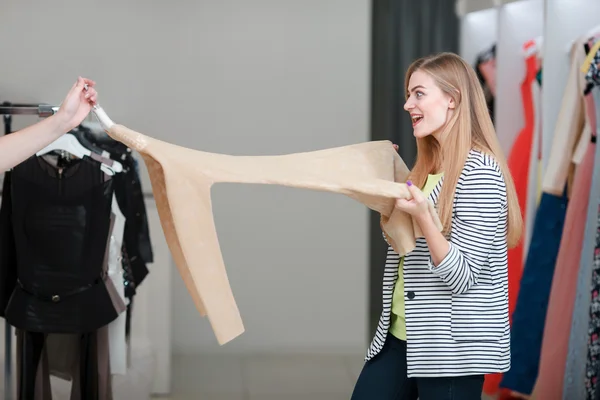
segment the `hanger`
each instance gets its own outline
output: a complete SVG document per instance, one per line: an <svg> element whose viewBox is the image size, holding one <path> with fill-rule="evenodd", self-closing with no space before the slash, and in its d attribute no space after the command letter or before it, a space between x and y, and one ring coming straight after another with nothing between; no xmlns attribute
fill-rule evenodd
<svg viewBox="0 0 600 400"><path fill-rule="evenodd" d="M96 121L86 121L82 123L82 126L89 130L91 132L95 134L101 134L106 135L105 129L104 128L100 122Z"/></svg>
<svg viewBox="0 0 600 400"><path fill-rule="evenodd" d="M523 54L525 58L526 58L536 53L541 59L543 52L543 43L544 39L543 36L539 36L526 42L523 46Z"/></svg>
<svg viewBox="0 0 600 400"><path fill-rule="evenodd" d="M79 158L90 157L91 155L91 151L83 146L81 144L75 137L74 135L68 133L63 135L53 142L48 145L44 148L36 153L37 156L43 155L53 151L58 150L66 151Z"/></svg>
<svg viewBox="0 0 600 400"><path fill-rule="evenodd" d="M568 48L566 49L567 53L570 53L572 49L574 44L581 38L585 38L587 40L591 38L596 37L600 35L600 25L597 25L590 29L585 35L581 35L577 37L577 39L570 41Z"/></svg>
<svg viewBox="0 0 600 400"><path fill-rule="evenodd" d="M111 120L103 109L103 108L97 104L93 106L92 111L98 120L99 123L103 130L108 133L108 132L113 125L115 125L113 121Z"/></svg>
<svg viewBox="0 0 600 400"><path fill-rule="evenodd" d="M97 159L92 155L92 151L82 145L73 134L67 133L48 145L44 148L36 153L37 157L53 151L65 151L81 159L87 157ZM121 172L123 169L122 165L117 161L111 160L112 165L108 165L102 161L99 168L108 175L112 176L116 173Z"/></svg>

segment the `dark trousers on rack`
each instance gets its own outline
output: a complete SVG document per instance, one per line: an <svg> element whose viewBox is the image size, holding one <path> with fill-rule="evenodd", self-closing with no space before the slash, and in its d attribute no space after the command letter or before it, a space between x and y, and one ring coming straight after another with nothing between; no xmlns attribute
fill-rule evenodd
<svg viewBox="0 0 600 400"><path fill-rule="evenodd" d="M17 386L18 400L51 400L52 398L49 378L52 367L49 362L48 355L47 339L48 335L44 333L30 332L17 330ZM99 389L99 366L106 363L99 363L98 356L98 332L73 335L77 337L78 357L73 368L71 400L104 400ZM64 357L69 356L64 353Z"/></svg>

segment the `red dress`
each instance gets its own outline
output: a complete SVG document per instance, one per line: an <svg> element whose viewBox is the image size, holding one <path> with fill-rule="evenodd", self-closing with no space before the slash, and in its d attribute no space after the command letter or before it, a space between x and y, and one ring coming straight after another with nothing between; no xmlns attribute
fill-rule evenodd
<svg viewBox="0 0 600 400"><path fill-rule="evenodd" d="M521 85L521 94L524 108L525 120L525 125L515 140L508 158L508 166L513 179L523 219L526 222L526 216L530 168L535 127L535 112L532 85L536 83L536 78L538 70L538 61L536 52L531 52L526 59L526 75ZM522 275L524 260L523 239L519 244L508 251L508 267L509 317L512 322L512 314L516 306L520 281ZM484 390L486 394L493 395L497 393L503 374L489 374L485 376ZM525 51L535 48L535 41L528 41L524 46Z"/></svg>

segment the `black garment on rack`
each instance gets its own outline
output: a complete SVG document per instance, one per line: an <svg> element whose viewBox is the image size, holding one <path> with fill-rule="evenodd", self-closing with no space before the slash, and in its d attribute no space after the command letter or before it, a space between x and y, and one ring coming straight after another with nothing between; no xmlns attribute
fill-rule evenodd
<svg viewBox="0 0 600 400"><path fill-rule="evenodd" d="M3 182L2 203L0 209L0 316L5 318L5 309L14 288L16 281L16 269L12 266L16 266L16 256L11 215L12 209L10 201L5 201L6 198L10 199L10 171L5 171ZM12 129L12 116L8 115L4 115L4 134L10 134ZM3 106L10 106L10 103L4 101Z"/></svg>
<svg viewBox="0 0 600 400"><path fill-rule="evenodd" d="M150 238L146 208L140 180L136 167L135 160L130 149L123 144L114 140L107 135L97 135L81 125L77 130L72 132L83 145L101 154L104 151L110 153L110 157L120 162L125 170L113 177L116 198L120 209L126 219L123 240L123 267L125 274L125 293L128 298L134 297L136 287L140 285L149 272L146 263L153 263L153 257L152 246Z"/></svg>
<svg viewBox="0 0 600 400"><path fill-rule="evenodd" d="M17 281L5 311L5 319L16 328L32 332L71 333L92 332L116 319L118 315L106 286L107 275L104 271L113 192L113 180L101 171L99 163L86 157L58 169L40 157L33 156L14 168L11 173L10 198L4 198L2 208L12 205L12 219L17 265L1 265L0 268L16 268Z"/></svg>
<svg viewBox="0 0 600 400"><path fill-rule="evenodd" d="M116 141L106 134L95 134L89 129L84 126L79 126L73 133L81 142L88 146L97 150L99 154L103 151L110 153L112 158L124 163L125 173L128 179L123 179L123 185L116 184L116 191L128 192L131 200L131 209L135 211L132 220L135 224L132 223L138 239L138 248L139 254L146 263L153 263L153 253L150 239L147 216L142 188L136 161L131 150L127 146L120 142ZM120 173L118 177L124 176Z"/></svg>
<svg viewBox="0 0 600 400"><path fill-rule="evenodd" d="M5 309L11 296L17 281L16 260L16 250L13 232L12 209L12 204L10 200L11 194L11 172L7 171L4 176L2 198L2 202L0 208L0 316L5 318Z"/></svg>
<svg viewBox="0 0 600 400"><path fill-rule="evenodd" d="M17 331L18 344L17 353L19 375L18 384L18 400L35 400L37 394L45 398L44 394L51 394L49 375L41 376L42 386L38 385L38 371L48 372L48 361L45 355L46 333ZM79 375L76 386L72 388L72 396L82 400L105 400L100 398L98 358L97 332L79 334ZM40 363L45 365L40 368Z"/></svg>
<svg viewBox="0 0 600 400"><path fill-rule="evenodd" d="M492 122L494 122L494 114L495 100L494 96L479 67L483 63L487 62L496 57L496 43L488 49L478 54L476 59L474 68L478 78L482 86L485 95L486 101Z"/></svg>
<svg viewBox="0 0 600 400"><path fill-rule="evenodd" d="M594 87L600 84L600 72L598 67L600 60L600 50L596 52L596 53L585 76L586 83L586 87L584 89L584 95L589 94ZM584 43L584 49L586 54L589 54L591 49L588 43Z"/></svg>

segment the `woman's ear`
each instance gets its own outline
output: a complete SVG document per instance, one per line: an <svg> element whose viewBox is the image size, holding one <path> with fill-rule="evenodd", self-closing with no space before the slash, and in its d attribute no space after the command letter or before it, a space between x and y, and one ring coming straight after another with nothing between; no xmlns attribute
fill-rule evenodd
<svg viewBox="0 0 600 400"><path fill-rule="evenodd" d="M451 97L450 96L449 101L448 108L451 109L455 109L456 104L453 98Z"/></svg>

